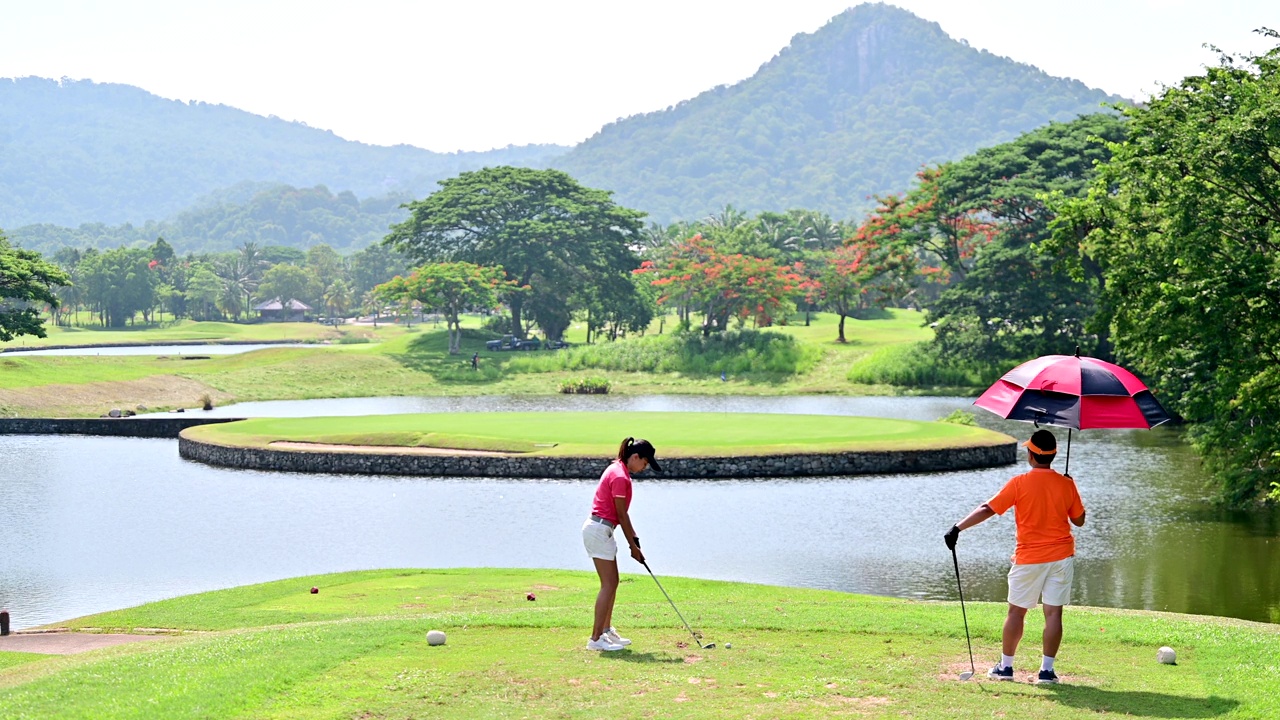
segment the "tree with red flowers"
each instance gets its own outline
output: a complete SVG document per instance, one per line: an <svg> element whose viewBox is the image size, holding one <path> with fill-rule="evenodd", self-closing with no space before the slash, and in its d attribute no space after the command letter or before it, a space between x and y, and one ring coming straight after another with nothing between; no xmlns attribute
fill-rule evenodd
<svg viewBox="0 0 1280 720"><path fill-rule="evenodd" d="M840 316L837 342L845 343L845 320L857 311L871 307L882 307L899 299L906 293L914 266L909 255L891 246L883 246L869 240L849 239L843 246L821 255L821 272L818 277L822 303Z"/></svg>
<svg viewBox="0 0 1280 720"><path fill-rule="evenodd" d="M945 282L961 282L973 267L978 251L996 236L998 227L987 210L970 202L946 183L948 165L926 168L917 173L917 184L904 194L876 198L880 204L853 236L855 242L870 242L883 247L895 247L899 252L912 253L925 279Z"/></svg>
<svg viewBox="0 0 1280 720"><path fill-rule="evenodd" d="M783 266L771 260L744 255L721 253L699 234L673 247L666 259L660 262L646 262L635 272L652 275L652 283L661 293L657 301L661 304L676 304L682 320L687 320L691 310L696 309L704 313L703 334L725 330L732 316L743 322L750 318L759 326L766 326L785 313L795 297L801 293L804 280L795 266Z"/></svg>
<svg viewBox="0 0 1280 720"><path fill-rule="evenodd" d="M470 308L492 308L497 305L499 293L514 287L515 283L506 281L502 267L486 267L464 262L425 265L413 270L408 277L399 276L374 288L374 292L385 301L408 304L416 301L426 309L440 312L445 316L449 337L449 354L459 354L461 337L460 314Z"/></svg>

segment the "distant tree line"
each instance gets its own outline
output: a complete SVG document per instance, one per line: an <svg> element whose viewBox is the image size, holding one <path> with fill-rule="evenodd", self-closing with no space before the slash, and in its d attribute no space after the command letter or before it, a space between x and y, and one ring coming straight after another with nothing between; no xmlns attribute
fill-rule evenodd
<svg viewBox="0 0 1280 720"><path fill-rule="evenodd" d="M122 327L138 318L150 323L161 311L176 319L215 320L239 320L251 317L253 306L264 301L278 300L287 305L296 300L315 308L318 314L348 316L357 312L377 313L381 309L371 290L406 269L406 259L379 244L345 257L326 245L317 245L306 251L280 246L261 246L249 240L232 252L178 255L163 237L148 247L103 250L66 248L55 253L52 261L65 272L67 281L54 289L58 302L51 310L55 324L80 323L84 314L104 327Z"/></svg>

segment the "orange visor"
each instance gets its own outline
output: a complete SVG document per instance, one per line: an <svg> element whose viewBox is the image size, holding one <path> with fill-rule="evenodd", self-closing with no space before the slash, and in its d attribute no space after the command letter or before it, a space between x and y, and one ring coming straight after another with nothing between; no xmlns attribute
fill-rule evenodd
<svg viewBox="0 0 1280 720"><path fill-rule="evenodd" d="M1043 450L1038 447L1030 440L1020 443L1020 445L1028 448L1032 452L1038 455L1050 456L1056 454L1057 450L1056 448L1051 450Z"/></svg>

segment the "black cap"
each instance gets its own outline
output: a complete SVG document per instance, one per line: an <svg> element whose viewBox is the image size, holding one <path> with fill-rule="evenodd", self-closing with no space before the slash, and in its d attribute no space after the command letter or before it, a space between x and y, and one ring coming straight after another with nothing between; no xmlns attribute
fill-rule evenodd
<svg viewBox="0 0 1280 720"><path fill-rule="evenodd" d="M1044 429L1040 429L1033 433L1031 438L1027 441L1020 444L1032 452L1044 456L1050 456L1056 454L1057 450L1056 445L1056 438L1052 432Z"/></svg>
<svg viewBox="0 0 1280 720"><path fill-rule="evenodd" d="M641 439L633 442L630 446L629 451L640 456L646 460L651 468L657 472L663 472L655 457L655 448L648 440Z"/></svg>

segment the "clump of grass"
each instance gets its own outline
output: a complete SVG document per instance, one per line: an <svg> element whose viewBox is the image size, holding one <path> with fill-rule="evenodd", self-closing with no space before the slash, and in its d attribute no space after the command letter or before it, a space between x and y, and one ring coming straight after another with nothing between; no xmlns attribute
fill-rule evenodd
<svg viewBox="0 0 1280 720"><path fill-rule="evenodd" d="M212 410L214 406L212 397L207 393L201 395L200 400L201 406L203 410L207 411Z"/></svg>
<svg viewBox="0 0 1280 720"><path fill-rule="evenodd" d="M359 335L361 336L353 335L344 335L337 339L337 344L366 344L371 342L371 339L367 336Z"/></svg>
<svg viewBox="0 0 1280 720"><path fill-rule="evenodd" d="M680 373L685 375L754 374L790 375L801 374L812 369L822 357L822 348L800 342L795 337L767 331L741 330L703 336L695 331L638 337L590 346L575 347L549 355L524 356L513 358L508 365L508 371L533 373L592 369L626 372Z"/></svg>
<svg viewBox="0 0 1280 720"><path fill-rule="evenodd" d="M567 380L561 383L560 389L561 393L570 394L606 394L610 391L611 386L607 379L595 376Z"/></svg>
<svg viewBox="0 0 1280 720"><path fill-rule="evenodd" d="M937 386L968 387L981 385L980 373L941 359L929 343L913 343L882 347L855 362L848 371L847 378L850 382L861 384L883 384L907 387L932 387Z"/></svg>

